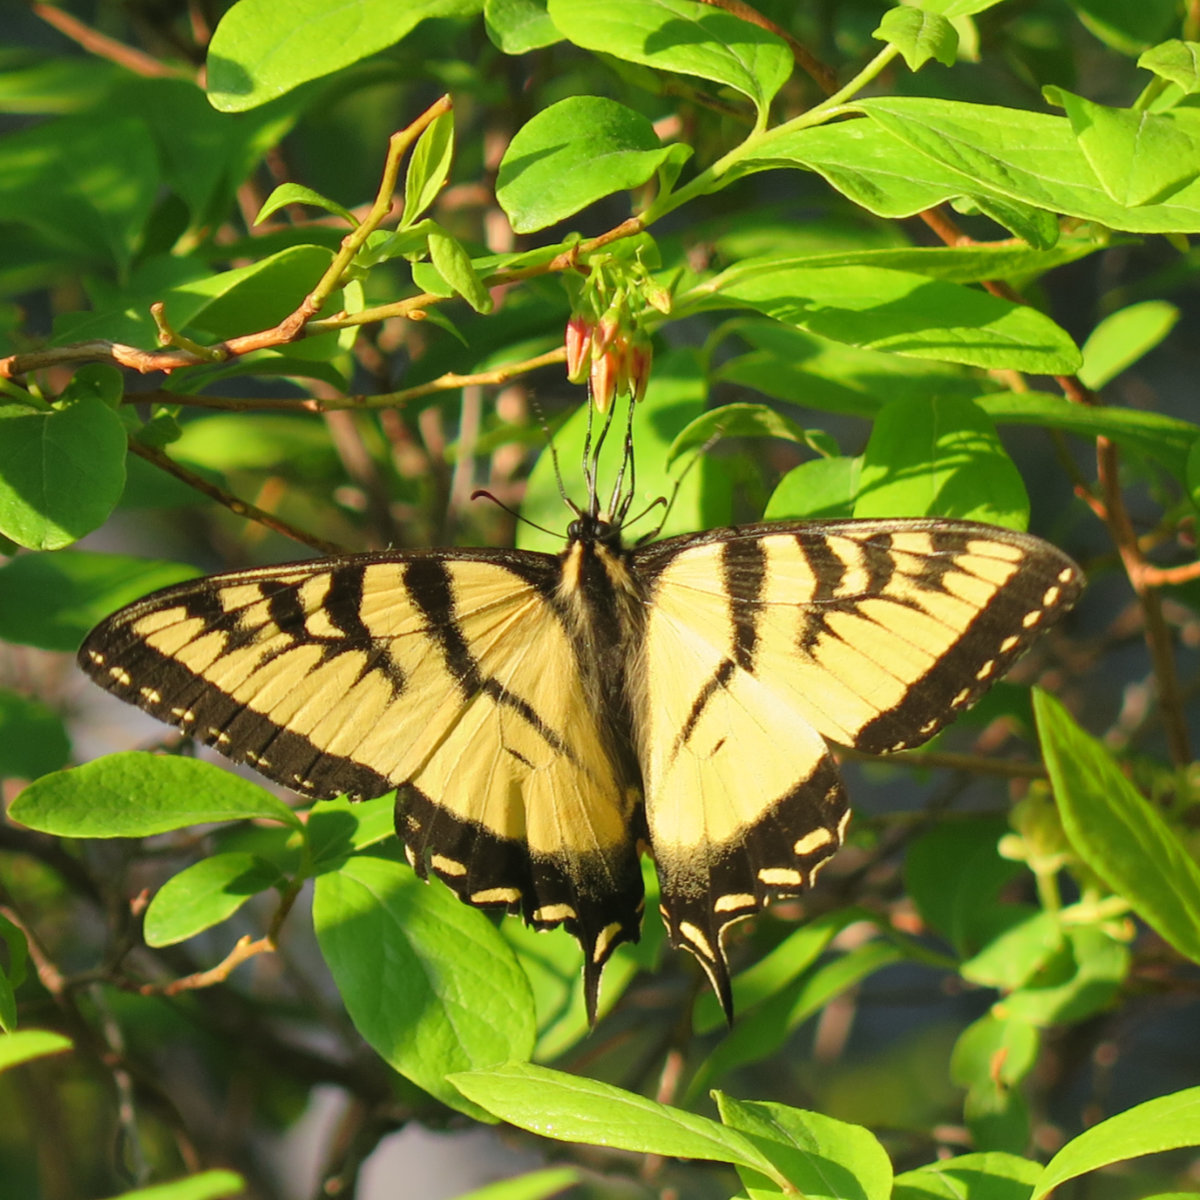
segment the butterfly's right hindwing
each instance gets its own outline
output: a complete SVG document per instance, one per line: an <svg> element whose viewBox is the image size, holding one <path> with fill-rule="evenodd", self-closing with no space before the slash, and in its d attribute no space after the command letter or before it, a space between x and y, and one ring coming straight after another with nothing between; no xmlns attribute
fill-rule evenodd
<svg viewBox="0 0 1200 1200"><path fill-rule="evenodd" d="M222 575L167 589L116 614L92 632L79 654L82 667L105 688L294 790L318 797L372 797L397 788L397 828L419 872L432 870L469 903L518 911L542 927L563 923L580 938L587 958L588 1003L594 1007L600 969L617 943L637 937L642 889L632 831L636 789L621 778L597 720L564 621L552 602L560 572L558 559L536 554L437 553L363 556Z"/></svg>

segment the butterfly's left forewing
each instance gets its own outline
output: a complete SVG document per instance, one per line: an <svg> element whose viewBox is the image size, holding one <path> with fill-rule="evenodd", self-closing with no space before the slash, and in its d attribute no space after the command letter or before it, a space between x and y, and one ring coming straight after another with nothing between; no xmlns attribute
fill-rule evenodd
<svg viewBox="0 0 1200 1200"><path fill-rule="evenodd" d="M117 613L92 632L79 654L82 667L107 689L290 788L317 797L373 797L397 788L397 827L419 871L432 870L469 903L518 911L541 927L565 923L584 945L589 1006L594 1008L600 969L616 944L638 936L642 887L632 831L636 793L615 765L575 658L575 648L552 601L561 571L555 558L531 553L437 552L359 556L216 576L165 590Z"/></svg>

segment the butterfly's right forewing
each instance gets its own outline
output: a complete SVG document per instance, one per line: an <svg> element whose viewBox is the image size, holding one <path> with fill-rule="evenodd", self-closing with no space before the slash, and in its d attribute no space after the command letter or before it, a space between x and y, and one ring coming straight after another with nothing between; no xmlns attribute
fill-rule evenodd
<svg viewBox="0 0 1200 1200"><path fill-rule="evenodd" d="M669 540L633 552L632 563L649 594L640 682L638 744L645 782L646 815L672 941L695 952L730 1012L728 970L720 939L725 926L776 896L797 893L841 842L848 808L825 739L877 753L921 744L976 700L1078 596L1083 579L1071 560L1039 539L969 522L898 520L754 525Z"/></svg>

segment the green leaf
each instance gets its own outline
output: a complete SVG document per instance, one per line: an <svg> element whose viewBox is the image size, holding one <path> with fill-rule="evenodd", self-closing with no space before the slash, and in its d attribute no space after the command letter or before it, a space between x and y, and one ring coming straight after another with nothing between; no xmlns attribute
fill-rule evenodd
<svg viewBox="0 0 1200 1200"><path fill-rule="evenodd" d="M105 105L105 110L138 124L141 140L156 149L164 182L186 210L187 230L205 239L237 202L236 189L258 168L264 156L289 133L303 109L297 96L262 108L244 118L233 120L215 110L195 78L147 77L126 71ZM139 254L171 239L177 229L158 233L152 216Z"/></svg>
<svg viewBox="0 0 1200 1200"><path fill-rule="evenodd" d="M780 1103L738 1101L720 1092L714 1094L723 1123L743 1134L769 1158L789 1184L788 1196L800 1193L808 1200L890 1200L893 1178L891 1162L881 1143L869 1130L815 1112L796 1109ZM741 1168L739 1172L750 1200L765 1200L780 1195L775 1187L769 1187L749 1169Z"/></svg>
<svg viewBox="0 0 1200 1200"><path fill-rule="evenodd" d="M1030 1106L1021 1089L990 1089L969 1090L963 1101L963 1118L976 1150L1020 1154L1030 1144L1032 1125Z"/></svg>
<svg viewBox="0 0 1200 1200"><path fill-rule="evenodd" d="M162 587L196 577L198 570L184 564L81 551L63 551L54 554L20 555L0 568L0 640L56 651L74 652L87 634L99 621L124 605Z"/></svg>
<svg viewBox="0 0 1200 1200"><path fill-rule="evenodd" d="M1200 91L1200 42L1171 39L1143 52L1137 60L1137 65L1177 85L1186 96Z"/></svg>
<svg viewBox="0 0 1200 1200"><path fill-rule="evenodd" d="M792 52L780 38L730 14L690 0L624 0L616 7L608 0L549 0L548 11L556 27L568 40L584 48L658 70L680 73L727 85L752 100L763 122L771 101L793 70Z"/></svg>
<svg viewBox="0 0 1200 1200"><path fill-rule="evenodd" d="M964 1104L964 1116L978 1149L1020 1151L1028 1144L1030 1131L1028 1106L1017 1085L1034 1067L1040 1044L1039 1032L1031 1022L1014 1018L1001 1018L994 1010L964 1029L955 1045L951 1060L951 1075L955 1083L968 1089Z"/></svg>
<svg viewBox="0 0 1200 1200"><path fill-rule="evenodd" d="M538 1018L538 1038L532 1058L537 1061L553 1061L588 1036L589 1030L579 963L579 943L561 927L540 931L519 921L501 921L500 932L515 954L529 981ZM610 1009L613 997L621 995L636 971L636 966L622 955L623 945L605 967L599 1007L601 1017Z"/></svg>
<svg viewBox="0 0 1200 1200"><path fill-rule="evenodd" d="M7 1069L43 1056L61 1053L72 1049L72 1043L68 1038L53 1032L38 1030L25 1030L0 1035L0 1072Z"/></svg>
<svg viewBox="0 0 1200 1200"><path fill-rule="evenodd" d="M32 780L64 766L70 757L71 744L61 717L38 700L0 689L0 778L15 778Z"/></svg>
<svg viewBox="0 0 1200 1200"><path fill-rule="evenodd" d="M612 100L595 96L574 96L552 105L535 115L513 137L500 164L496 190L497 199L518 233L534 232L561 221L607 195L636 188L647 182L669 157L686 152L686 147L662 145L649 119Z"/></svg>
<svg viewBox="0 0 1200 1200"><path fill-rule="evenodd" d="M58 324L54 344L66 344L96 336L140 343L155 336L147 319L125 311L141 302L162 301L171 326L202 343L213 343L272 325L294 312L332 263L334 248L317 243L330 232L314 228L304 233L308 240L241 267L216 273L197 269L193 260L168 259L157 271L148 271L133 293L118 292L108 307L96 315ZM346 330L310 336L280 348L266 349L219 364L184 368L172 373L173 390L184 392L235 374L285 372L294 374L341 353ZM330 296L323 311L328 313L351 307L352 284ZM331 374L315 365L306 373ZM336 246L337 236L328 239Z"/></svg>
<svg viewBox="0 0 1200 1200"><path fill-rule="evenodd" d="M316 207L342 217L352 228L358 226L358 221L344 206L306 186L292 182L286 182L275 187L262 205L252 223L258 225L273 213L289 205L300 204Z"/></svg>
<svg viewBox="0 0 1200 1200"><path fill-rule="evenodd" d="M158 330L148 308L162 298L175 286L211 276L211 267L194 256L152 255L133 265L121 287L94 280L90 289L90 311L64 312L56 322L50 344L66 344L97 338L123 342L135 346L153 346L157 344Z"/></svg>
<svg viewBox="0 0 1200 1200"><path fill-rule="evenodd" d="M371 800L351 802L343 798L323 802L310 811L304 828L314 874L340 866L349 855L363 851L395 835L395 793Z"/></svg>
<svg viewBox="0 0 1200 1200"><path fill-rule="evenodd" d="M1200 439L1193 443L1187 458L1185 482L1188 493L1194 506L1200 509Z"/></svg>
<svg viewBox="0 0 1200 1200"><path fill-rule="evenodd" d="M919 7L925 11L939 14L949 19L954 19L973 15L988 10L1006 0L918 0Z"/></svg>
<svg viewBox="0 0 1200 1200"><path fill-rule="evenodd" d="M1159 203L1127 206L1115 202L1101 185L1081 149L1069 122L1064 118L1002 107L909 97L880 97L855 102L854 106L910 148L910 171L919 179L924 169L919 156L928 157L960 181L958 194L973 195L979 189L1051 211L1131 232L1194 232L1200 229L1200 181L1193 181Z"/></svg>
<svg viewBox="0 0 1200 1200"><path fill-rule="evenodd" d="M482 10L484 0L409 0L399 5L392 0L361 0L349 6L336 0L291 0L285 20L281 20L276 0L239 0L223 16L212 36L207 57L208 94L212 105L222 112L238 112L256 107L308 81L337 71L404 39L420 22L428 18L472 16Z"/></svg>
<svg viewBox="0 0 1200 1200"><path fill-rule="evenodd" d="M1059 913L1039 910L1022 915L1024 910L1014 907L1009 910L1012 919L1006 928L996 934L983 949L960 965L960 972L965 980L979 985L1011 990L1021 987L1058 959L1063 971L1069 971L1071 963L1066 950L1065 934Z"/></svg>
<svg viewBox="0 0 1200 1200"><path fill-rule="evenodd" d="M162 296L167 317L176 329L184 330L197 337L216 341L273 325L295 310L329 267L334 255L324 246L307 244L294 246L247 265L179 283ZM294 355L302 345L311 352L311 342L336 345L336 339L323 335L286 348ZM327 311L337 311L341 293L335 293L326 304Z"/></svg>
<svg viewBox="0 0 1200 1200"><path fill-rule="evenodd" d="M1200 176L1200 146L1191 133L1195 123L1182 124L1173 113L1152 113L1099 105L1055 85L1043 88L1047 101L1064 107L1083 153L1111 200L1123 206L1139 206L1177 189Z"/></svg>
<svg viewBox="0 0 1200 1200"><path fill-rule="evenodd" d="M1019 281L1086 257L1100 249L1095 242L1064 239L1049 252L1015 244L991 244L984 246L930 247L909 246L853 249L833 252L823 249L817 252L744 258L743 262L786 262L790 268L806 267L816 269L856 266L883 268L908 272L951 283L967 284L996 279ZM768 229L768 238L776 232Z"/></svg>
<svg viewBox="0 0 1200 1200"><path fill-rule="evenodd" d="M20 792L10 808L10 817L27 827L62 837L144 837L193 825L266 817L298 828L302 823L293 811L260 786L213 765L194 759L130 751L105 756L78 767L45 775Z"/></svg>
<svg viewBox="0 0 1200 1200"><path fill-rule="evenodd" d="M956 211L971 215L977 212L989 217L999 225L1009 230L1038 252L1047 252L1059 245L1061 229L1054 214L1010 198L1003 197L981 190L968 198L955 199L951 202Z"/></svg>
<svg viewBox="0 0 1200 1200"><path fill-rule="evenodd" d="M28 943L24 933L16 924L0 913L0 938L5 944L8 954L8 977L13 987L19 987L26 977L26 966L28 959Z"/></svg>
<svg viewBox="0 0 1200 1200"><path fill-rule="evenodd" d="M583 976L580 970L579 943L563 927L540 931L519 921L502 921L500 933L514 950L533 991L539 1031L533 1058L538 1061L554 1061L590 1035ZM615 1007L640 969L655 970L666 938L661 921L644 921L639 942L621 944L605 966L597 1014L601 1019ZM658 900L658 883L652 862L643 858L642 867L647 911L652 911Z"/></svg>
<svg viewBox="0 0 1200 1200"><path fill-rule="evenodd" d="M777 438L793 442L826 452L829 450L829 438L819 431L809 431L770 406L760 404L734 403L710 410L688 424L673 441L667 455L667 466L672 465L684 454L709 446L723 439L732 437Z"/></svg>
<svg viewBox="0 0 1200 1200"><path fill-rule="evenodd" d="M60 549L102 525L120 498L125 482L126 435L120 417L102 400L94 396L46 413L13 404L0 404L0 533L27 547L40 550Z"/></svg>
<svg viewBox="0 0 1200 1200"><path fill-rule="evenodd" d="M229 918L254 896L285 881L278 868L255 855L243 851L213 854L178 873L160 887L146 910L144 928L145 943L154 947L171 945L182 941Z"/></svg>
<svg viewBox="0 0 1200 1200"><path fill-rule="evenodd" d="M978 397L976 403L998 424L1031 424L1073 433L1083 437L1107 436L1119 444L1144 454L1181 479L1185 477L1187 456L1200 433L1200 426L1158 413L1107 406L1086 406L1068 402L1063 397L1037 392L1001 392Z"/></svg>
<svg viewBox="0 0 1200 1200"><path fill-rule="evenodd" d="M792 469L779 481L766 506L763 519L836 519L852 517L854 501L858 493L863 458L838 457L813 459Z"/></svg>
<svg viewBox="0 0 1200 1200"><path fill-rule="evenodd" d="M454 111L445 111L434 119L421 134L411 155L405 181L405 201L399 228L404 229L414 224L434 202L448 178L454 149Z"/></svg>
<svg viewBox="0 0 1200 1200"><path fill-rule="evenodd" d="M999 1011L1001 1015L1039 1025L1063 1024L1080 1021L1109 1007L1129 974L1130 956L1128 947L1099 928L1067 926L1064 930L1064 942L1059 952L1045 959L1036 972L1002 1000Z"/></svg>
<svg viewBox="0 0 1200 1200"><path fill-rule="evenodd" d="M435 224L427 237L432 264L451 287L455 293L462 296L477 313L489 313L493 307L493 302L490 294L475 271L469 256L461 243Z"/></svg>
<svg viewBox="0 0 1200 1200"><path fill-rule="evenodd" d="M1102 743L1090 737L1076 724L1059 701L1047 693L1035 689L1034 708L1045 759L1065 832L1075 852L1108 886L1125 899L1143 920L1182 954L1200 963L1200 868L1172 827L1137 791Z"/></svg>
<svg viewBox="0 0 1200 1200"><path fill-rule="evenodd" d="M1098 390L1163 341L1182 315L1176 306L1166 301L1150 300L1128 306L1104 318L1090 334L1083 348L1083 364L1078 373L1080 380L1090 388Z"/></svg>
<svg viewBox="0 0 1200 1200"><path fill-rule="evenodd" d="M507 54L516 56L563 40L546 9L546 0L485 0L484 11L488 35L494 44Z"/></svg>
<svg viewBox="0 0 1200 1200"><path fill-rule="evenodd" d="M319 944L353 1022L364 1038L389 1065L448 1106L484 1120L485 1110L465 1101L446 1078L450 1074L529 1055L536 1037L529 984L504 941L483 912L462 903L442 884L421 882L407 865L389 858L362 855L349 858L340 869L317 876L313 913Z"/></svg>
<svg viewBox="0 0 1200 1200"><path fill-rule="evenodd" d="M892 1200L961 1200L968 1196L972 1200L1029 1200L1031 1186L1041 1171L1039 1164L1011 1153L972 1153L958 1156L924 1166L896 1177Z"/></svg>
<svg viewBox="0 0 1200 1200"><path fill-rule="evenodd" d="M63 390L56 407L60 409L85 399L102 401L108 408L117 409L124 397L124 381L120 370L108 363L86 363L77 370Z"/></svg>
<svg viewBox="0 0 1200 1200"><path fill-rule="evenodd" d="M8 47L3 59L4 70L0 78L0 111L7 114L58 115L96 108L103 103L115 79L125 72L114 63L97 57L67 56L55 58L14 48Z"/></svg>
<svg viewBox="0 0 1200 1200"><path fill-rule="evenodd" d="M757 389L764 394L812 409L873 417L887 400L952 395L970 399L979 396L979 381L961 367L850 346L756 316L731 323L740 337L754 348L723 363L713 371L714 381L728 381Z"/></svg>
<svg viewBox="0 0 1200 1200"><path fill-rule="evenodd" d="M1200 433L1200 425L1154 412L1111 406L1072 404L1059 395L1033 391L979 394L979 381L956 368L840 344L804 331L762 321L752 321L737 331L761 348L723 364L713 376L754 388L767 395L811 408L874 419L890 399L952 396L972 400L998 425L1027 424L1070 432L1087 439L1103 436L1150 458L1182 481L1186 476L1188 456Z"/></svg>
<svg viewBox="0 0 1200 1200"><path fill-rule="evenodd" d="M860 266L813 267L805 261L787 257L765 256L746 260L676 297L676 314L734 307L748 308L839 342L900 354L991 368L1005 367L1038 372L1074 372L1080 364L1079 352L1065 331L1035 309L1001 300L983 291L927 278L911 272Z"/></svg>
<svg viewBox="0 0 1200 1200"><path fill-rule="evenodd" d="M904 867L905 888L925 923L946 938L960 956L973 953L997 931L997 915L1010 924L1014 910L999 906L999 893L1014 878L1024 872L1022 865L1000 857L997 848L1000 838L1010 830L1006 821L977 817L968 822L939 824L915 840L907 851Z"/></svg>
<svg viewBox="0 0 1200 1200"><path fill-rule="evenodd" d="M964 195L977 197L988 189L932 159L914 155L902 139L870 121L845 120L806 128L772 130L747 144L739 160L739 168L745 172L806 166L819 174L834 188L856 204L881 217L903 218Z"/></svg>
<svg viewBox="0 0 1200 1200"><path fill-rule="evenodd" d="M1019 1083L1035 1066L1041 1038L1036 1027L1025 1021L1001 1018L991 1011L965 1028L956 1041L950 1062L950 1073L954 1083L966 1088L1012 1087Z"/></svg>
<svg viewBox="0 0 1200 1200"><path fill-rule="evenodd" d="M241 470L286 473L289 469L306 478L335 477L340 464L326 431L308 417L289 414L240 412L205 415L188 421L173 444L172 458L200 470L220 473Z"/></svg>
<svg viewBox="0 0 1200 1200"><path fill-rule="evenodd" d="M1147 46L1159 41L1177 25L1178 9L1173 0L1140 0L1136 4L1126 0L1072 0L1072 8L1086 28L1107 45L1124 54L1132 56Z"/></svg>
<svg viewBox="0 0 1200 1200"><path fill-rule="evenodd" d="M710 1119L642 1097L609 1084L525 1063L510 1063L495 1068L454 1074L449 1079L463 1094L485 1110L515 1126L554 1139L673 1157L719 1161L755 1169L780 1184L784 1183L770 1161L745 1136Z"/></svg>
<svg viewBox="0 0 1200 1200"><path fill-rule="evenodd" d="M245 1183L241 1176L227 1170L212 1170L170 1182L124 1192L110 1200L223 1200L228 1197L245 1196Z"/></svg>
<svg viewBox="0 0 1200 1200"><path fill-rule="evenodd" d="M18 1022L17 1006L15 992L15 985L0 968L0 1030L5 1034L10 1034L16 1029Z"/></svg>
<svg viewBox="0 0 1200 1200"><path fill-rule="evenodd" d="M20 130L7 132L0 142L0 222L22 226L70 253L76 271L88 263L109 270L128 267L155 199L160 177L154 147L146 135L146 117L109 115L99 108L85 114L42 122Z"/></svg>
<svg viewBox="0 0 1200 1200"><path fill-rule="evenodd" d="M1022 477L1001 443L991 419L972 401L950 398L926 400L898 400L886 405L878 415L865 450L854 509L854 517L939 516L977 520L1021 530L1028 526L1029 504Z"/></svg>
<svg viewBox="0 0 1200 1200"><path fill-rule="evenodd" d="M1040 1200L1063 1182L1108 1165L1147 1154L1200 1145L1200 1088L1191 1088L1145 1102L1093 1126L1068 1143L1048 1163L1036 1181L1030 1200Z"/></svg>
<svg viewBox="0 0 1200 1200"><path fill-rule="evenodd" d="M958 36L953 26L946 18L936 13L908 7L889 9L872 36L893 46L901 52L909 69L915 72L932 57L947 67L955 65L958 47Z"/></svg>

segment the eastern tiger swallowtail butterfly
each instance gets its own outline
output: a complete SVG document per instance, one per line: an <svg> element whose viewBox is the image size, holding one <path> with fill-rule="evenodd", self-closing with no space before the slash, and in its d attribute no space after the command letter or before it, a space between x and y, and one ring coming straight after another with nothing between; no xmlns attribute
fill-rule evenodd
<svg viewBox="0 0 1200 1200"><path fill-rule="evenodd" d="M601 970L617 945L639 937L643 893L640 842L654 854L668 936L699 959L729 1017L733 1003L723 934L727 925L809 885L843 839L849 808L827 740L875 754L921 745L978 698L1079 595L1083 578L1069 558L1036 537L954 519L754 523L626 547L620 533L632 492L603 511L591 475L589 508L578 510L560 555L499 549L434 549L369 553L221 574L164 589L113 614L90 634L79 653L80 666L103 687L288 788L314 798L376 798L396 789L396 829L418 874L434 873L471 905L505 908L541 929L561 924L582 943L587 1011L594 1020Z"/></svg>

